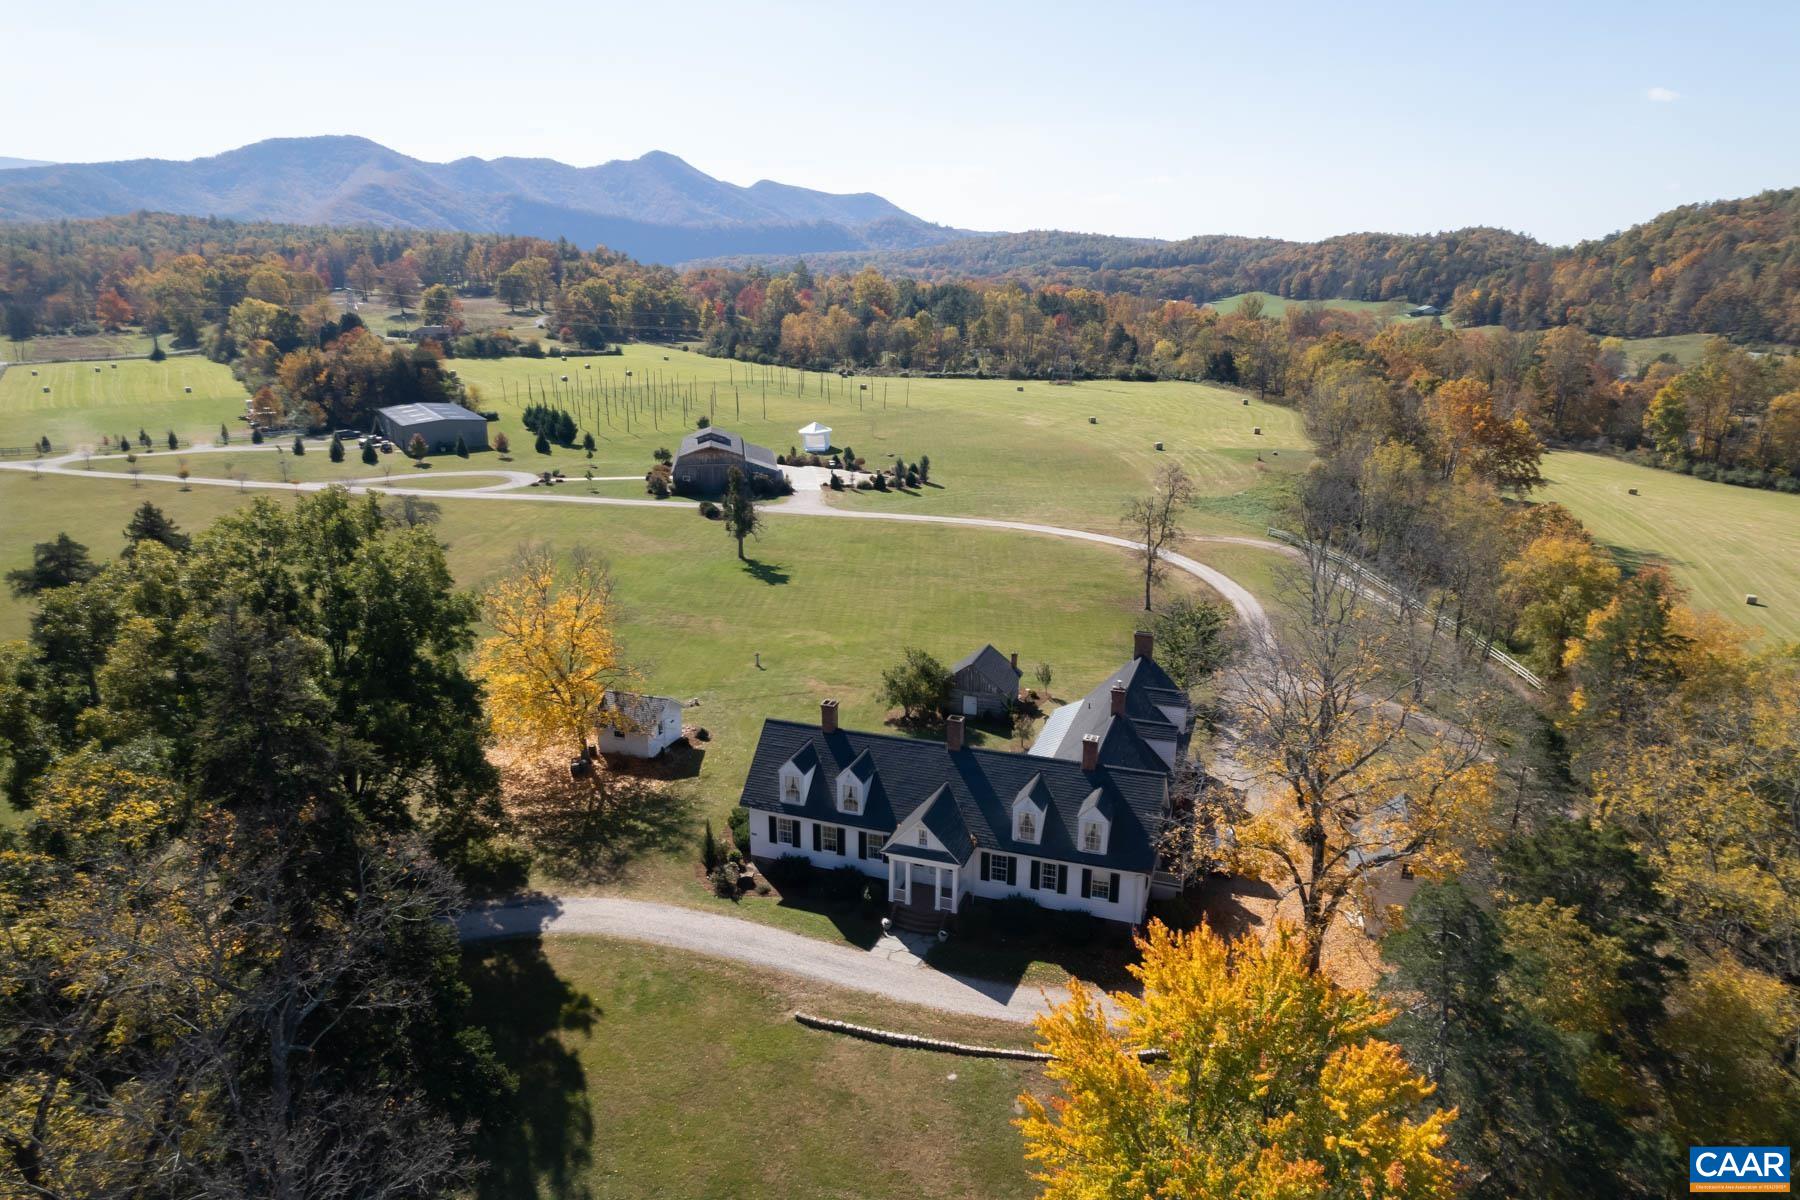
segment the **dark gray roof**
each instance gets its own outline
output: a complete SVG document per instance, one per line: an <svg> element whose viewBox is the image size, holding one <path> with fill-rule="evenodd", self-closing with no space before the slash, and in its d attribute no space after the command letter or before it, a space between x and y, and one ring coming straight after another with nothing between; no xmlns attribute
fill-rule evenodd
<svg viewBox="0 0 1800 1200"><path fill-rule="evenodd" d="M1178 753L1185 753L1188 733L1171 723L1158 704L1192 707L1190 699L1151 658L1134 657L1106 678L1076 705L1075 714L1057 721L1056 728L1063 731L1053 753L1057 759L1079 760L1084 736L1091 734L1101 737L1101 761L1108 764L1167 771L1167 764L1146 742L1151 741L1174 741ZM1126 687L1125 721L1115 720L1112 711L1112 689L1117 684Z"/></svg>
<svg viewBox="0 0 1800 1200"><path fill-rule="evenodd" d="M890 833L919 806L943 789L953 805L934 804L927 823L941 840L946 836L933 823L952 812L966 834L967 846L1120 870L1148 872L1155 862L1154 840L1163 815L1167 776L1161 771L1105 765L1093 772L1082 772L1079 762L982 749L948 750L945 743L840 729L828 735L815 725L772 719L765 721L740 799L747 808ZM1098 787L1112 805L1113 827L1106 855L1087 854L1078 850L1077 821L1083 802ZM838 812L833 785L839 772L866 752L876 768L869 798L860 814ZM1011 805L1036 775L1047 809L1040 843L1021 843L1012 838ZM783 805L778 794L779 768L795 758L816 762L811 789L800 805ZM916 858L917 847L894 848ZM964 836L953 826L947 827L950 838Z"/></svg>
<svg viewBox="0 0 1800 1200"><path fill-rule="evenodd" d="M418 424L443 420L467 420L483 422L484 418L468 409L456 404L433 402L422 402L383 407L378 410L379 414L391 422L402 425Z"/></svg>
<svg viewBox="0 0 1800 1200"><path fill-rule="evenodd" d="M972 667L981 677L994 685L997 690L1017 692L1022 676L1009 659L990 644L985 645L953 664L949 671L954 675Z"/></svg>
<svg viewBox="0 0 1800 1200"><path fill-rule="evenodd" d="M677 458L701 449L716 449L725 451L771 467L775 467L775 455L765 447L746 442L741 436L716 426L689 432L683 439L677 453Z"/></svg>

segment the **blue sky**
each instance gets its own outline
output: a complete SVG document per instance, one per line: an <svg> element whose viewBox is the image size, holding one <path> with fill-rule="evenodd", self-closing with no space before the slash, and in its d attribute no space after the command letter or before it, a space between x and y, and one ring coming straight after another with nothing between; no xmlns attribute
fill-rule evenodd
<svg viewBox="0 0 1800 1200"><path fill-rule="evenodd" d="M662 148L734 183L766 178L836 191L874 191L929 219L981 229L1060 228L1170 237L1212 232L1311 238L1355 230L1422 231L1488 223L1562 243L1605 234L1678 204L1800 184L1800 93L1793 86L1800 3L1333 4L1295 3L778 3L594 4L577 0L300 7L288 4L170 0L152 10L109 0L0 5L0 42L11 50L0 76L0 155L69 161L206 155L269 136L356 132L422 158L545 156L585 165Z"/></svg>

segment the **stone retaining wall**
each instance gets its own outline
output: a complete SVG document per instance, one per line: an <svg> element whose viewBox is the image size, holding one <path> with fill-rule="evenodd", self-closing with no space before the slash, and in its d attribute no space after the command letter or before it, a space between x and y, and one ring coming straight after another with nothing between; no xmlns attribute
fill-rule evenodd
<svg viewBox="0 0 1800 1200"><path fill-rule="evenodd" d="M809 1028L838 1033L862 1040L904 1048L933 1051L971 1057L1037 1062L1049 1062L1053 1056L1037 1050L972 1045L947 1040L868 1027L796 1011L793 1019ZM1154 1061L1165 1057L1165 1052L1157 1048L1137 1051L1140 1061Z"/></svg>

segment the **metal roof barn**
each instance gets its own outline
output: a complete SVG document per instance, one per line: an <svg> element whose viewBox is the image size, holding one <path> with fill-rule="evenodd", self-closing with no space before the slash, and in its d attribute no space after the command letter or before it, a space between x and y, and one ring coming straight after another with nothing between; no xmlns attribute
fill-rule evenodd
<svg viewBox="0 0 1800 1200"><path fill-rule="evenodd" d="M414 403L380 408L376 413L376 431L400 447L407 447L414 436L422 436L431 454L453 452L459 436L470 451L488 449L487 422L482 416L458 405L445 403Z"/></svg>

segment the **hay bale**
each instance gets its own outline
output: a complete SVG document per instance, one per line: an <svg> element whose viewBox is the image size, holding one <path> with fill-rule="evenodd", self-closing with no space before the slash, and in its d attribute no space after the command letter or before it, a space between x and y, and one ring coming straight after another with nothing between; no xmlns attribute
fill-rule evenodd
<svg viewBox="0 0 1800 1200"><path fill-rule="evenodd" d="M1261 436L1262 432L1261 427L1253 427L1253 435L1257 436Z"/></svg>
<svg viewBox="0 0 1800 1200"><path fill-rule="evenodd" d="M1636 487L1628 489L1628 495L1635 496L1639 495L1639 491Z"/></svg>
<svg viewBox="0 0 1800 1200"><path fill-rule="evenodd" d="M1017 386L1016 391L1022 394L1025 390L1023 386Z"/></svg>
<svg viewBox="0 0 1800 1200"><path fill-rule="evenodd" d="M1745 603L1749 606L1760 606L1759 597L1755 594L1746 594Z"/></svg>
<svg viewBox="0 0 1800 1200"><path fill-rule="evenodd" d="M193 390L191 386L186 386L188 387L184 387L184 392L190 394L191 394Z"/></svg>
<svg viewBox="0 0 1800 1200"><path fill-rule="evenodd" d="M1160 452L1164 450L1164 443L1161 441L1155 441L1154 446L1155 450Z"/></svg>
<svg viewBox="0 0 1800 1200"><path fill-rule="evenodd" d="M1250 406L1250 399L1246 396L1242 401L1242 406Z"/></svg>
<svg viewBox="0 0 1800 1200"><path fill-rule="evenodd" d="M1098 423L1098 418L1095 416L1090 416L1088 419L1091 425Z"/></svg>

